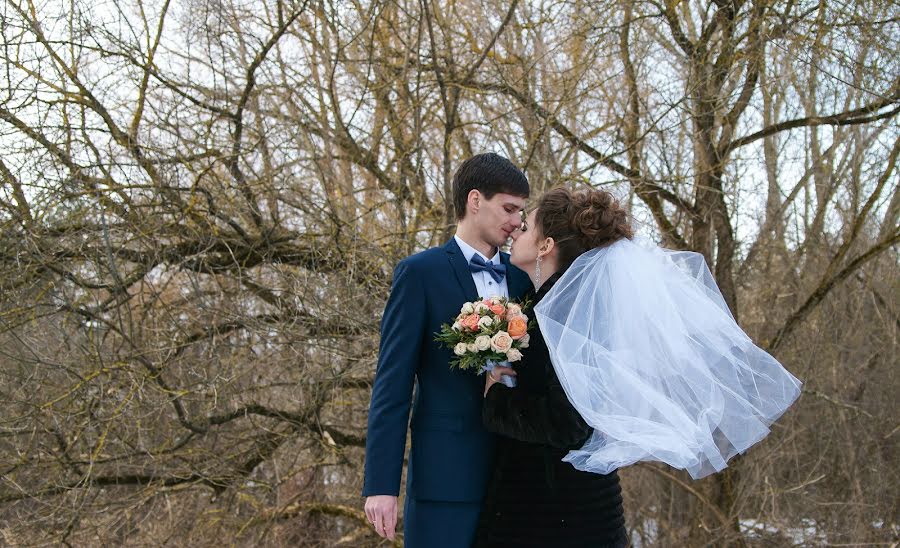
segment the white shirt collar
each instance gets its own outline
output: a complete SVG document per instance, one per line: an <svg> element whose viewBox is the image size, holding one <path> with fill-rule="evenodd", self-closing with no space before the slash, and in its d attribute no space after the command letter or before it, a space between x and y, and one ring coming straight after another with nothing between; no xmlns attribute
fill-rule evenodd
<svg viewBox="0 0 900 548"><path fill-rule="evenodd" d="M470 262L472 258L476 253L482 257L486 262L490 262L496 264L501 264L499 249L496 251L493 257L489 259L475 249L464 241L457 235L453 236L464 255L466 262Z"/></svg>

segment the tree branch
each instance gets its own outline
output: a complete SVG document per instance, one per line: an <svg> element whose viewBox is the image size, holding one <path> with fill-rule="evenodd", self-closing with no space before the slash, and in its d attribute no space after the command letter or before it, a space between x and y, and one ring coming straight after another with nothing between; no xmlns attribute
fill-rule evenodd
<svg viewBox="0 0 900 548"><path fill-rule="evenodd" d="M736 149L776 133L800 127L812 127L822 125L831 125L840 126L864 124L893 117L900 112L900 104L892 109L878 114L872 114L886 107L897 103L900 98L900 91L895 91L891 97L854 110L834 114L826 116L815 116L791 120L778 123L752 134L735 140L726 146L724 150L726 154Z"/></svg>
<svg viewBox="0 0 900 548"><path fill-rule="evenodd" d="M884 251L900 243L900 230L897 230L894 234L878 243L852 261L845 267L831 278L823 279L820 284L807 299L786 321L784 325L777 333L767 348L770 353L775 352L786 339L830 292L836 285L845 279L867 262L876 257Z"/></svg>
<svg viewBox="0 0 900 548"><path fill-rule="evenodd" d="M605 155L577 136L574 132L538 103L511 86L506 84L493 84L485 82L470 81L458 83L463 86L469 86L488 91L494 91L504 93L517 100L524 106L530 109L537 115L542 118L561 136L573 146L585 153L601 165L630 179L639 180L641 185L645 186L648 195L656 195L690 214L695 214L695 207L684 200L680 196L645 178L638 172L614 160L611 156Z"/></svg>

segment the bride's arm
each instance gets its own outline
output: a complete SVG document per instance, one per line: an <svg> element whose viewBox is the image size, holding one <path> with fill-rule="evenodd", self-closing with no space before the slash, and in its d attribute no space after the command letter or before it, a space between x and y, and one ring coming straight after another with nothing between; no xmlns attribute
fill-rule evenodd
<svg viewBox="0 0 900 548"><path fill-rule="evenodd" d="M564 449L572 449L580 447L589 437L592 430L570 403L552 367L548 364L540 364L545 366L545 376L547 384L546 394L530 394L519 389L510 389L500 383L491 386L486 394L483 409L483 423L487 430L512 438L527 442L545 444Z"/></svg>

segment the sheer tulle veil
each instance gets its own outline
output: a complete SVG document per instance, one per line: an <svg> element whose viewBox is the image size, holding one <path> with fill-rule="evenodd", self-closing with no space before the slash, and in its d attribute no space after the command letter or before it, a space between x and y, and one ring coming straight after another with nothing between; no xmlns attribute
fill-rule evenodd
<svg viewBox="0 0 900 548"><path fill-rule="evenodd" d="M564 459L580 470L603 473L640 461L660 461L689 472L695 479L726 468L728 460L767 436L771 424L799 397L801 383L770 355L756 346L735 322L701 254L667 250L646 241L622 239L608 247L592 250L578 257L534 310L554 367L570 401L595 431L582 448L570 452Z"/></svg>

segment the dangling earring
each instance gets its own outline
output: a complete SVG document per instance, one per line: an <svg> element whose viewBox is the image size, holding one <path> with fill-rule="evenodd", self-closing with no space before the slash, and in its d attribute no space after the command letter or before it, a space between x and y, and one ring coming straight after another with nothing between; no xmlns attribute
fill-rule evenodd
<svg viewBox="0 0 900 548"><path fill-rule="evenodd" d="M541 269L542 257L538 256L536 259L535 272L535 288L538 289L540 288L541 274Z"/></svg>

